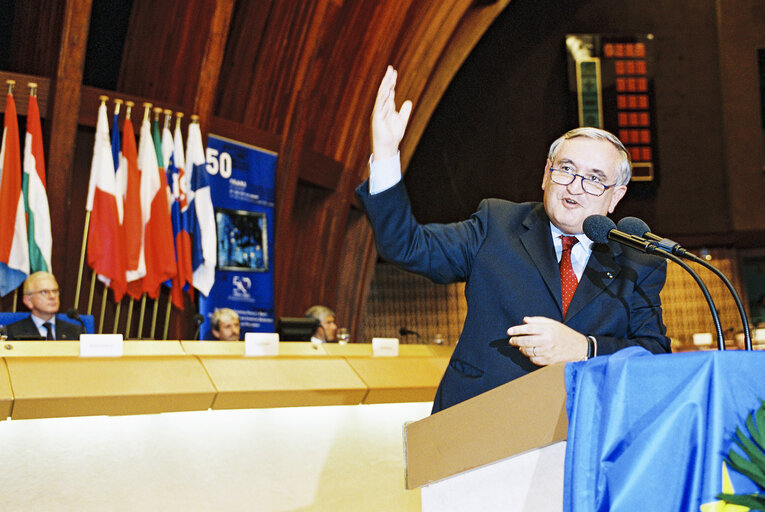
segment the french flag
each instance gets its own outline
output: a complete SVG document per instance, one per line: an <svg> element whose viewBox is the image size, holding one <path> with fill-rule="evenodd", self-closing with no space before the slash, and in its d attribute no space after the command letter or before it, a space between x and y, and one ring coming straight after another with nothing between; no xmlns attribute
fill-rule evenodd
<svg viewBox="0 0 765 512"><path fill-rule="evenodd" d="M90 220L87 249L88 264L114 292L114 300L120 302L126 290L125 268L122 230L123 200L118 190L105 101L99 107L86 208L90 213Z"/></svg>

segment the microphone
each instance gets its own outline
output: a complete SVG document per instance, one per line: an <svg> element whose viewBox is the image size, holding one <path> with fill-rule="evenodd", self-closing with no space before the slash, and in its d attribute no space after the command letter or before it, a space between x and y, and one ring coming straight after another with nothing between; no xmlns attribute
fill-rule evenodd
<svg viewBox="0 0 765 512"><path fill-rule="evenodd" d="M615 223L610 219L602 215L591 215L584 220L583 229L586 236L597 243L607 243L609 239L645 253L658 255L667 258L679 265L691 275L699 286L705 297L714 321L718 342L718 350L725 350L724 339L718 313L713 300L707 288L699 276L692 268L671 252L660 247L638 236L626 233L617 229Z"/></svg>
<svg viewBox="0 0 765 512"><path fill-rule="evenodd" d="M416 335L418 339L422 337L421 336L418 332L411 330L410 330L405 327L401 327L399 330L399 334L402 336L412 335Z"/></svg>
<svg viewBox="0 0 765 512"><path fill-rule="evenodd" d="M71 308L67 311L66 316L69 318L75 320L81 325L83 332L83 333L87 333L84 323L84 322L81 318L78 312L75 308Z"/></svg>
<svg viewBox="0 0 765 512"><path fill-rule="evenodd" d="M647 224L639 218L631 217L625 217L619 221L618 228L625 232L647 238L656 241L659 245L669 247L670 252L699 264L711 271L721 279L731 294L736 304L743 326L745 341L745 350L752 350L752 345L750 329L750 322L742 302L735 288L725 275L718 269L704 259L699 257L684 249L677 243L670 240L651 233Z"/></svg>
<svg viewBox="0 0 765 512"><path fill-rule="evenodd" d="M195 330L193 339L198 339L199 337L199 333L202 323L204 323L205 319L204 315L198 313L194 315Z"/></svg>
<svg viewBox="0 0 765 512"><path fill-rule="evenodd" d="M621 231L617 229L613 221L607 217L602 215L591 215L586 218L583 223L583 230L586 236L595 242L603 244L607 243L609 239L628 246L645 253L652 253L654 246L649 242L636 236Z"/></svg>
<svg viewBox="0 0 765 512"><path fill-rule="evenodd" d="M618 222L617 229L629 234L641 237L653 241L657 246L674 254L683 257L689 253L676 242L669 239L663 238L651 232L647 224L639 218L633 217L624 217Z"/></svg>

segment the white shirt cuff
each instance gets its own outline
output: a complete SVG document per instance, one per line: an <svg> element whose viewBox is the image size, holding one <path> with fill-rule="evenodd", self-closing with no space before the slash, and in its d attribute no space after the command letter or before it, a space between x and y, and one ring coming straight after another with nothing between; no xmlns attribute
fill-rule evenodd
<svg viewBox="0 0 765 512"><path fill-rule="evenodd" d="M382 192L392 187L401 181L401 173L400 152L395 156L380 160L375 161L371 155L368 163L370 167L369 192L372 195Z"/></svg>

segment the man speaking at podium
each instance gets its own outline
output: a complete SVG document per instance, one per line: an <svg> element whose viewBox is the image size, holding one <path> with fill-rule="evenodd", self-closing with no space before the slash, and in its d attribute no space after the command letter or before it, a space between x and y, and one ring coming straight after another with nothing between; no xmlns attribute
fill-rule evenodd
<svg viewBox="0 0 765 512"><path fill-rule="evenodd" d="M389 66L379 88L371 120L372 156L370 162L370 178L356 190L370 220L381 256L406 270L419 273L438 283L464 281L468 310L462 333L434 398L434 413L508 382L547 364L582 360L638 344L657 354L671 351L663 321L659 294L667 278L665 261L616 244L595 244L583 234L583 220L592 214L609 215L626 192L631 174L630 157L621 142L607 131L585 127L568 132L552 144L541 179L544 203L517 203L496 199L484 200L470 219L458 223L420 225L413 217L402 179L398 151L413 106L408 100L396 111L395 98L396 71Z"/></svg>
<svg viewBox="0 0 765 512"><path fill-rule="evenodd" d="M60 292L58 284L54 276L48 272L38 271L28 276L23 285L23 302L31 311L30 316L7 326L8 339L26 339L37 338L45 340L78 340L82 330L81 326L55 318L60 306Z"/></svg>

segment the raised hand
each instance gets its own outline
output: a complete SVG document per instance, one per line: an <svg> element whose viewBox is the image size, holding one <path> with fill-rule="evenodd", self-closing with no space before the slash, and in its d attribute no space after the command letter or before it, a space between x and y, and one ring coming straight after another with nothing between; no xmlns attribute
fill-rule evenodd
<svg viewBox="0 0 765 512"><path fill-rule="evenodd" d="M371 119L371 141L374 160L382 160L396 155L401 141L404 135L412 109L412 101L406 100L402 105L400 111L396 111L395 98L395 88L397 77L397 72L392 66L388 66L379 88Z"/></svg>

